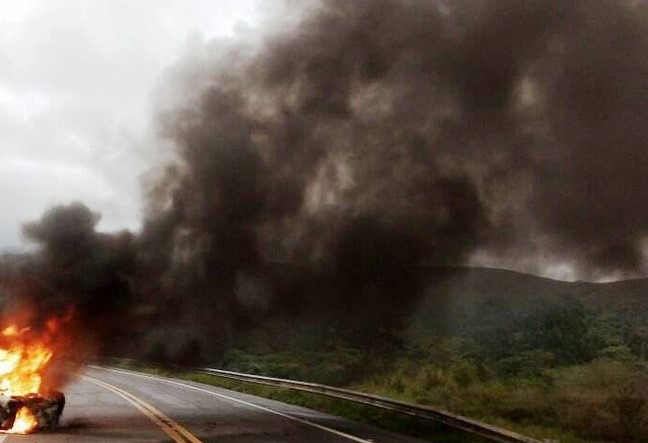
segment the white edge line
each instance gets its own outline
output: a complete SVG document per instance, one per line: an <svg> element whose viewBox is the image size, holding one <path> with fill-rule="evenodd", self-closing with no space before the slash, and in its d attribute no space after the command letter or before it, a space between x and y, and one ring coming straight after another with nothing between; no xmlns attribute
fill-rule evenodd
<svg viewBox="0 0 648 443"><path fill-rule="evenodd" d="M339 436L356 442L365 443L375 443L375 440L368 440L349 434L306 420L287 414L262 406L229 396L187 384L153 376L133 372L95 366L90 367L102 370L123 374L156 380L165 383L179 386L205 393L241 404L289 419Z"/></svg>

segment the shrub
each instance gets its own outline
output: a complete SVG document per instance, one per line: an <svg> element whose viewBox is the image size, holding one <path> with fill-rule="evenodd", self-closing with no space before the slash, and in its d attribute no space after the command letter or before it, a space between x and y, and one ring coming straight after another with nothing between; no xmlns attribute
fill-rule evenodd
<svg viewBox="0 0 648 443"><path fill-rule="evenodd" d="M648 438L648 412L646 406L648 399L647 392L640 387L648 385L648 375L631 364L610 360L599 360L586 365L562 369L552 373L556 387L552 394L552 398L559 424L565 428L572 429L581 435L591 438L610 439L614 441L627 441L635 438L639 440Z"/></svg>

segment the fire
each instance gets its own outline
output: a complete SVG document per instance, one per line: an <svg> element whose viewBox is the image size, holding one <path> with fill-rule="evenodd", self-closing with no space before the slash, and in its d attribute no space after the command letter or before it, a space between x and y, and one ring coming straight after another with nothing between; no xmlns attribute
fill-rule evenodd
<svg viewBox="0 0 648 443"><path fill-rule="evenodd" d="M11 338L5 346L0 347L0 392L4 395L26 395L32 393L38 393L42 384L41 374L53 355L53 351L47 345L47 339L34 339L25 334L30 330L24 329L18 333L16 326L11 326L2 331L2 335Z"/></svg>
<svg viewBox="0 0 648 443"><path fill-rule="evenodd" d="M38 421L29 409L25 407L21 407L18 411L12 428L6 432L13 433L24 434L28 433L33 430L38 426Z"/></svg>
<svg viewBox="0 0 648 443"><path fill-rule="evenodd" d="M0 332L0 396L5 399L22 397L31 394L41 394L43 373L47 368L54 354L54 342L59 325L57 320L48 320L42 332L36 332L29 328L13 324L6 327ZM39 423L33 412L25 406L21 406L17 411L15 420L11 429L2 432L27 434L38 427Z"/></svg>
<svg viewBox="0 0 648 443"><path fill-rule="evenodd" d="M18 335L19 332L16 326L14 325L10 325L12 326L9 326L2 331L2 335L6 336L11 337Z"/></svg>

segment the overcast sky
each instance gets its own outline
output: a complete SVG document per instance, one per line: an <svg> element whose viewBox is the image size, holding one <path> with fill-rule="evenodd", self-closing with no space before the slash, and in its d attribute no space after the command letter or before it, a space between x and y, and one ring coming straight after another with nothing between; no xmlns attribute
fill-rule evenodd
<svg viewBox="0 0 648 443"><path fill-rule="evenodd" d="M269 9L270 0L141 0L133 1L111 0L25 0L15 1L1 0L2 12L0 19L0 190L0 250L20 249L25 245L20 227L23 222L37 218L51 205L79 200L102 214L100 230L138 229L141 217L141 177L156 156L155 143L151 143L151 91L159 84L165 68L181 57L183 50L192 39L233 38L252 29Z"/></svg>

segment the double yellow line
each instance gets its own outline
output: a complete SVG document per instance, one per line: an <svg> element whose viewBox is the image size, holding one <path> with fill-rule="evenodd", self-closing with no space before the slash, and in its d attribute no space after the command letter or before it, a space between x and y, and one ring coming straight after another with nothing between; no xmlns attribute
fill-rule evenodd
<svg viewBox="0 0 648 443"><path fill-rule="evenodd" d="M88 381L106 389L120 396L130 403L149 418L172 438L176 443L203 443L197 438L181 425L173 420L151 405L128 392L120 388L90 376L84 375L83 378Z"/></svg>

